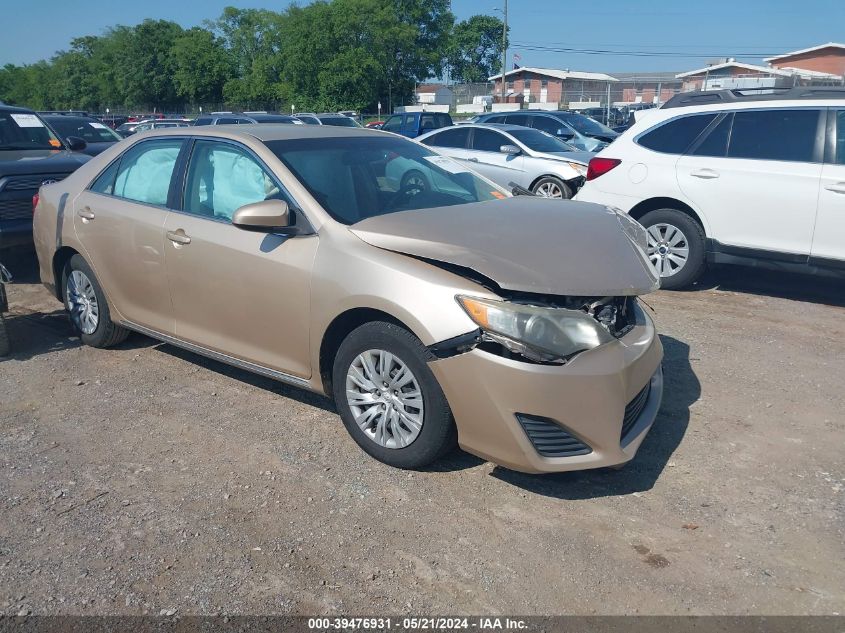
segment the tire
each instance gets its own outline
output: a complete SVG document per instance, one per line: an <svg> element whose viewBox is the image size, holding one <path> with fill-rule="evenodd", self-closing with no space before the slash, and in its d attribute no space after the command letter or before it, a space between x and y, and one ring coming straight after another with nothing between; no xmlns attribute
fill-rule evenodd
<svg viewBox="0 0 845 633"><path fill-rule="evenodd" d="M385 464L402 469L417 469L432 463L455 448L457 444L457 431L444 393L427 364L435 358L415 336L400 326L384 322L371 322L354 329L340 345L334 361L332 376L332 390L337 409L347 430L355 441L366 453ZM410 372L413 381L397 390L382 389L383 384L372 390L380 374L374 372L368 375L376 381L368 381L364 358L369 357L371 369L378 371L382 357L390 364L384 351L393 357L394 380L404 371L398 365L404 365ZM419 425L414 437L414 425L408 423L403 416L419 416ZM418 387L421 398L398 399L395 394L413 395ZM348 394L352 394L361 404L357 406L351 403ZM366 421L360 425L356 421L356 414ZM419 403L407 407L401 403L409 401ZM379 427L382 432L379 440Z"/></svg>
<svg viewBox="0 0 845 633"><path fill-rule="evenodd" d="M404 174L401 180L399 192L404 191L413 183L417 183L421 193L429 191L430 187L428 182L424 174L417 170L410 170Z"/></svg>
<svg viewBox="0 0 845 633"><path fill-rule="evenodd" d="M10 353L11 347L6 325L4 316L0 312L0 357L8 355Z"/></svg>
<svg viewBox="0 0 845 633"><path fill-rule="evenodd" d="M113 322L110 317L110 311L105 295L93 271L81 255L76 254L70 258L62 274L62 295L65 306L71 317L71 322L84 344L97 348L106 348L116 346L127 338L129 331ZM89 305L95 305L97 313L96 322L92 329L90 320L82 321L80 304L73 300L73 296L79 296L79 292L68 286L73 283L75 288L88 293L87 297ZM90 288L81 288L77 277L73 273L81 273L90 284ZM93 301L89 298L93 295Z"/></svg>
<svg viewBox="0 0 845 633"><path fill-rule="evenodd" d="M542 197L546 197L558 199L571 199L574 194L572 188L562 180L556 177L550 176L544 176L534 183L531 190L535 195ZM553 194L555 195L542 194L541 191L555 192L559 191L561 195Z"/></svg>
<svg viewBox="0 0 845 633"><path fill-rule="evenodd" d="M672 208L652 210L638 220L646 229L649 235L648 256L661 274L661 288L673 290L688 287L698 280L706 270L706 237L702 226L688 214ZM677 262L686 252L686 259L679 267ZM669 249L664 256L660 252L661 247ZM673 233L673 229L681 234Z"/></svg>

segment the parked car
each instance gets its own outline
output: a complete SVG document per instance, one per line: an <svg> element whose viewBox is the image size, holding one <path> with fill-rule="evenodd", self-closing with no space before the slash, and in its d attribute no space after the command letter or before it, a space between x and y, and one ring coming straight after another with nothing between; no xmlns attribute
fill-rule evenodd
<svg viewBox="0 0 845 633"><path fill-rule="evenodd" d="M482 123L506 123L510 125L518 125L535 128L553 135L581 150L597 152L604 148L618 136L616 132L597 122L583 115L569 111L520 110L512 112L500 113L491 113L480 115L475 122Z"/></svg>
<svg viewBox="0 0 845 633"><path fill-rule="evenodd" d="M147 131L154 129L161 129L183 127L188 127L193 123L189 120L185 119L155 119L153 120L145 121L140 123L132 130L131 134Z"/></svg>
<svg viewBox="0 0 845 633"><path fill-rule="evenodd" d="M621 208L646 227L649 235L649 257L661 273L663 288L683 288L699 279L708 262L743 264L818 272L845 273L845 88L796 88L767 94L754 91L715 91L683 93L669 100L661 109L651 112L591 161L586 183L577 198Z"/></svg>
<svg viewBox="0 0 845 633"><path fill-rule="evenodd" d="M301 112L303 113L296 113L292 115L305 124L312 125L321 125L320 119L318 117L315 113Z"/></svg>
<svg viewBox="0 0 845 633"><path fill-rule="evenodd" d="M453 122L450 115L446 113L422 112L412 112L410 113L395 114L387 118L381 128L382 130L392 132L411 138L415 138L428 132L445 127L452 126Z"/></svg>
<svg viewBox="0 0 845 633"><path fill-rule="evenodd" d="M303 122L292 116L273 113L253 113L249 114L231 113L218 113L199 117L193 122L193 126L221 125L246 125L262 123L291 124L299 125Z"/></svg>
<svg viewBox="0 0 845 633"><path fill-rule="evenodd" d="M134 133L137 126L141 124L141 121L126 121L115 128L115 132L123 138L127 137Z"/></svg>
<svg viewBox="0 0 845 633"><path fill-rule="evenodd" d="M646 110L650 110L656 108L656 104L648 103L636 103L621 107L621 115L620 119L616 125L612 126L613 130L620 133L628 129L636 123L641 113Z"/></svg>
<svg viewBox="0 0 845 633"><path fill-rule="evenodd" d="M512 182L540 196L569 199L582 186L587 170L587 164L594 154L579 151L548 134L534 129L510 125L484 124L467 124L446 128L425 134L417 139L421 143L436 148L438 152L463 162L469 167L503 187L510 189ZM420 174L419 181L422 186L430 186Z"/></svg>
<svg viewBox="0 0 845 633"><path fill-rule="evenodd" d="M502 465L532 473L619 465L632 459L655 418L662 394L661 343L635 296L658 288L658 275L645 260L645 231L624 214L599 206L509 194L449 158L399 136L372 130L285 125L164 130L134 137L100 155L66 181L43 187L35 213L36 246L42 280L65 304L84 344L99 347L115 346L133 330L289 384L333 396L342 421L354 440L374 458L398 468L420 468L459 446ZM430 190L401 189L384 177L385 162L393 156L432 174Z"/></svg>
<svg viewBox="0 0 845 633"><path fill-rule="evenodd" d="M384 122L383 120L377 120L375 121L371 121L367 123L366 123L365 127L368 128L375 129L379 129L383 126Z"/></svg>
<svg viewBox="0 0 845 633"><path fill-rule="evenodd" d="M86 142L86 146L83 152L91 156L95 156L123 138L123 137L103 123L91 117L87 117L63 115L48 115L42 117L66 144L71 137L80 138Z"/></svg>
<svg viewBox="0 0 845 633"><path fill-rule="evenodd" d="M343 114L323 113L315 115L321 125L327 125L339 127L361 127L355 120Z"/></svg>
<svg viewBox="0 0 845 633"><path fill-rule="evenodd" d="M622 125L625 121L626 117L624 113L620 108L612 107L608 110L605 106L578 110L577 112L594 120L612 129L619 125Z"/></svg>
<svg viewBox="0 0 845 633"><path fill-rule="evenodd" d="M12 277L8 270L0 262L0 357L9 354L11 348L10 343L10 339L6 327L4 312L8 312L8 302L5 288L5 284L11 281Z"/></svg>
<svg viewBox="0 0 845 633"><path fill-rule="evenodd" d="M31 110L7 106L0 106L0 248L32 244L32 200L42 182L62 180L88 160L89 156L79 153L85 146L85 140L71 137L64 143L37 114Z"/></svg>

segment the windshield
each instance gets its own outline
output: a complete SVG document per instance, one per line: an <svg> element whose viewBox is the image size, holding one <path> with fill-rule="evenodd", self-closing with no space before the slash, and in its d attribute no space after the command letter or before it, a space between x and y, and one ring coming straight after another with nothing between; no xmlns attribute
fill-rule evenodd
<svg viewBox="0 0 845 633"><path fill-rule="evenodd" d="M335 126L344 127L360 127L354 120L345 116L338 116L336 117L325 117L319 119L323 125Z"/></svg>
<svg viewBox="0 0 845 633"><path fill-rule="evenodd" d="M23 112L0 112L0 150L15 150L38 149L57 150L63 148L61 143L36 114Z"/></svg>
<svg viewBox="0 0 845 633"><path fill-rule="evenodd" d="M616 134L608 127L588 117L575 113L566 113L558 115L561 119L571 126L580 133L587 136L596 135L606 135L615 136Z"/></svg>
<svg viewBox="0 0 845 633"><path fill-rule="evenodd" d="M575 147L566 143L547 133L542 131L530 128L525 128L520 130L508 130L509 134L525 145L531 150L539 152L565 152L578 151Z"/></svg>
<svg viewBox="0 0 845 633"><path fill-rule="evenodd" d="M370 217L408 210L458 205L504 198L506 194L496 186L472 173L460 164L425 147L399 137L378 134L374 136L363 136L267 141L266 145L273 151L331 216L341 223L352 224Z"/></svg>
<svg viewBox="0 0 845 633"><path fill-rule="evenodd" d="M121 140L121 137L105 125L97 121L81 120L63 116L57 117L49 117L45 120L65 139L70 136L81 138L88 143L113 142Z"/></svg>

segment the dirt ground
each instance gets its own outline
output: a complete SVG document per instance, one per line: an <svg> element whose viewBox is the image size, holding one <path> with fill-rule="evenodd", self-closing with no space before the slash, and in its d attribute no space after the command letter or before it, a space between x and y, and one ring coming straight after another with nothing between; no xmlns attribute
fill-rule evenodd
<svg viewBox="0 0 845 633"><path fill-rule="evenodd" d="M18 276L10 287L12 356L0 362L0 603L1 613L124 614L158 613L303 614L845 614L845 467L845 284L741 269L719 271L701 290L648 296L666 349L666 392L661 414L634 461L623 469L544 476L519 475L459 452L429 472L404 472L380 465L361 452L345 432L329 401L134 335L117 350L101 351L79 345L58 303L39 285L33 257L21 254L5 262Z"/></svg>

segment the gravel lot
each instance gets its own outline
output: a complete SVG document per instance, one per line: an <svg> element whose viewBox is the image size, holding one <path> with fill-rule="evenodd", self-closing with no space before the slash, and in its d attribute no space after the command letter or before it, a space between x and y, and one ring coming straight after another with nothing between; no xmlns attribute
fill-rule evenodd
<svg viewBox="0 0 845 633"><path fill-rule="evenodd" d="M365 456L347 435L329 401L134 335L116 351L80 347L58 303L39 285L33 256L24 253L4 261L18 278L9 289L11 312L8 322L15 352L0 363L0 612L83 614L199 613L290 614L634 614L845 614L845 467L845 284L738 269L723 271L698 291L649 296L666 349L666 394L661 414L635 460L625 468L549 476L518 475L459 452L433 471L408 473L383 466Z"/></svg>

